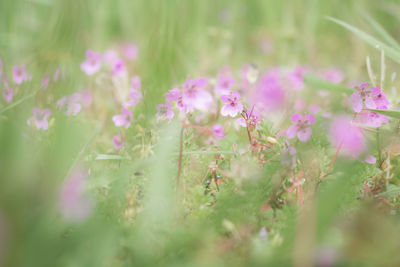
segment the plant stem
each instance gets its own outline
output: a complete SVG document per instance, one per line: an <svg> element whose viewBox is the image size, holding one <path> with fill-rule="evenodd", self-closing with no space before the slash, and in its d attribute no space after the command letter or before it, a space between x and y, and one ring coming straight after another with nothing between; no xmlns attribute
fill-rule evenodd
<svg viewBox="0 0 400 267"><path fill-rule="evenodd" d="M182 166L183 148L183 139L184 127L182 126L180 133L180 141L179 154L178 165L178 169L176 183L176 190L178 193L180 186L180 179Z"/></svg>

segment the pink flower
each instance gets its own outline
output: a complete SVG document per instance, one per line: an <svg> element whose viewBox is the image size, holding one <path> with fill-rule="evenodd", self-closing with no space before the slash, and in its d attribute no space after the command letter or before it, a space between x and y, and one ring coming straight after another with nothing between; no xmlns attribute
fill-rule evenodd
<svg viewBox="0 0 400 267"><path fill-rule="evenodd" d="M141 86L140 77L136 76L132 78L132 86L130 90L129 97L129 101L125 102L124 105L126 107L132 107L137 105L143 97L141 92L140 89Z"/></svg>
<svg viewBox="0 0 400 267"><path fill-rule="evenodd" d="M132 88L135 89L140 89L141 87L141 80L139 76L134 76L132 79Z"/></svg>
<svg viewBox="0 0 400 267"><path fill-rule="evenodd" d="M181 95L179 88L174 88L170 90L165 94L165 97L167 101L177 101L182 97L182 93Z"/></svg>
<svg viewBox="0 0 400 267"><path fill-rule="evenodd" d="M207 91L202 88L207 87L207 80L204 78L198 78L200 79L189 80L191 79L186 80L183 86L182 101L183 106L186 106L186 111L193 111L193 108L204 111L209 108L213 100L212 95Z"/></svg>
<svg viewBox="0 0 400 267"><path fill-rule="evenodd" d="M304 67L297 67L292 70L292 71L287 73L287 77L290 83L292 89L299 91L303 89L304 87L303 77L308 68Z"/></svg>
<svg viewBox="0 0 400 267"><path fill-rule="evenodd" d="M310 113L315 115L316 114L320 112L321 110L321 108L319 106L315 105L310 105L308 109Z"/></svg>
<svg viewBox="0 0 400 267"><path fill-rule="evenodd" d="M112 66L118 59L119 61L118 53L114 50L108 50L104 52L103 57L104 61L109 65Z"/></svg>
<svg viewBox="0 0 400 267"><path fill-rule="evenodd" d="M328 81L329 81L336 84L340 83L344 80L344 76L343 72L338 69L334 68L333 68L326 70L321 76Z"/></svg>
<svg viewBox="0 0 400 267"><path fill-rule="evenodd" d="M386 109L389 107L390 103L385 94L380 88L371 88L372 93L371 94L376 105L376 108L379 109Z"/></svg>
<svg viewBox="0 0 400 267"><path fill-rule="evenodd" d="M374 109L376 108L376 104L373 99L372 94L373 90L369 87L368 83L363 83L358 87L356 87L356 91L351 95L350 100L353 107L354 112L358 113L362 110L363 106L364 106L369 109Z"/></svg>
<svg viewBox="0 0 400 267"><path fill-rule="evenodd" d="M168 102L164 103L166 104L160 104L156 107L158 111L157 116L159 119L163 119L163 120L167 119L169 120L173 118L174 117L174 113L172 110L171 104Z"/></svg>
<svg viewBox="0 0 400 267"><path fill-rule="evenodd" d="M74 222L81 222L87 219L90 215L94 207L94 203L92 199L85 194L85 184L87 177L86 173L81 170L75 170L67 179L63 185L60 192L59 201L59 205L62 216L67 220Z"/></svg>
<svg viewBox="0 0 400 267"><path fill-rule="evenodd" d="M250 129L254 129L257 125L261 119L260 116L260 114L254 110L247 110L245 114L246 119L247 117L247 124L246 121L245 118L242 117L237 119L236 122L239 125L243 127L245 127L249 126Z"/></svg>
<svg viewBox="0 0 400 267"><path fill-rule="evenodd" d="M50 81L50 77L48 76L44 76L41 83L41 87L42 89L46 89L48 86Z"/></svg>
<svg viewBox="0 0 400 267"><path fill-rule="evenodd" d="M122 109L122 113L118 115L113 116L112 119L115 125L115 126L120 127L122 126L128 129L133 119L133 115L131 111L129 109L123 108Z"/></svg>
<svg viewBox="0 0 400 267"><path fill-rule="evenodd" d="M81 70L85 72L89 76L94 74L100 70L101 66L101 55L90 50L87 50L86 53L86 59L81 65Z"/></svg>
<svg viewBox="0 0 400 267"><path fill-rule="evenodd" d="M220 95L224 95L229 94L232 90L233 85L234 87L235 81L235 80L230 73L228 69L227 71L222 71L219 76L218 79L217 85L216 85L214 90L215 94Z"/></svg>
<svg viewBox="0 0 400 267"><path fill-rule="evenodd" d="M267 72L267 74L262 77L256 87L256 89L252 99L253 99L252 103L259 107L261 111L267 110L268 111L275 111L283 107L285 100L285 92L282 87L280 73L279 69L272 69Z"/></svg>
<svg viewBox="0 0 400 267"><path fill-rule="evenodd" d="M65 96L58 100L56 104L59 109L65 111L65 114L75 116L81 111L82 107L81 102L82 98L81 94L77 93L67 96Z"/></svg>
<svg viewBox="0 0 400 267"><path fill-rule="evenodd" d="M7 84L5 84L5 88L3 92L3 97L6 102L9 103L13 100L14 97L14 93L11 87Z"/></svg>
<svg viewBox="0 0 400 267"><path fill-rule="evenodd" d="M302 142L304 142L308 141L312 133L311 127L309 127L315 123L315 118L312 114L308 114L303 117L302 115L298 114L294 114L291 116L291 120L294 124L288 128L287 132L287 136L289 139L293 138L297 135L298 139Z"/></svg>
<svg viewBox="0 0 400 267"><path fill-rule="evenodd" d="M120 134L116 134L118 135L113 136L113 138L112 138L115 149L118 150L122 148L125 144L125 142L123 136Z"/></svg>
<svg viewBox="0 0 400 267"><path fill-rule="evenodd" d="M370 155L366 157L364 161L367 163L372 164L376 164L376 158L371 155Z"/></svg>
<svg viewBox="0 0 400 267"><path fill-rule="evenodd" d="M221 111L221 115L224 116L228 116L235 117L237 114L242 112L243 110L243 105L239 102L240 96L241 95L237 92L233 92L229 95L222 95L221 98L222 102L227 103L222 107Z"/></svg>
<svg viewBox="0 0 400 267"><path fill-rule="evenodd" d="M129 60L135 60L137 57L138 51L138 47L135 45L131 44L127 44L123 46L123 51L125 58L127 58Z"/></svg>
<svg viewBox="0 0 400 267"><path fill-rule="evenodd" d="M92 101L92 94L90 90L85 90L80 93L81 104L82 103L84 107L87 107L91 105Z"/></svg>
<svg viewBox="0 0 400 267"><path fill-rule="evenodd" d="M31 80L32 77L27 72L24 65L19 65L21 66L14 66L13 69L13 79L16 84L20 84L24 82L25 81Z"/></svg>
<svg viewBox="0 0 400 267"><path fill-rule="evenodd" d="M377 113L367 110L364 110L359 113L357 113L357 120L361 123L371 127L380 127L382 123L387 123L389 120L386 116L381 114Z"/></svg>
<svg viewBox="0 0 400 267"><path fill-rule="evenodd" d="M119 59L118 59L113 63L112 68L112 75L115 76L120 76L126 73L125 62L123 60Z"/></svg>
<svg viewBox="0 0 400 267"><path fill-rule="evenodd" d="M42 110L38 108L33 108L33 116L27 120L27 124L32 127L34 127L38 130L40 129L47 130L48 128L48 122L47 120L51 113L52 112L48 109L44 109Z"/></svg>
<svg viewBox="0 0 400 267"><path fill-rule="evenodd" d="M362 131L359 128L352 124L350 119L346 117L337 117L332 123L330 128L330 132L333 143L337 147L341 146L343 150L355 158L362 154L366 150L366 146L364 143Z"/></svg>
<svg viewBox="0 0 400 267"><path fill-rule="evenodd" d="M224 131L222 125L219 124L215 124L212 129L213 134L215 138L220 139L221 139L225 138L224 133Z"/></svg>

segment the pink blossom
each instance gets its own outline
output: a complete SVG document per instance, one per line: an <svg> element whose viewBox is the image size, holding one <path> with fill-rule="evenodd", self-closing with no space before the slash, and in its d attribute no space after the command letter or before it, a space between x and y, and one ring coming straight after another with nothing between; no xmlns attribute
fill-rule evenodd
<svg viewBox="0 0 400 267"><path fill-rule="evenodd" d="M221 109L221 115L224 116L228 116L235 117L239 112L240 114L243 110L243 105L239 102L240 96L241 95L237 92L232 92L231 94L227 95L222 95L221 98L222 102L226 103Z"/></svg>
<svg viewBox="0 0 400 267"><path fill-rule="evenodd" d="M303 77L305 73L307 70L307 68L303 67L297 67L292 70L292 71L287 73L287 77L290 83L291 90L292 89L296 91L302 90L304 87Z"/></svg>
<svg viewBox="0 0 400 267"><path fill-rule="evenodd" d="M367 163L372 164L376 164L376 158L374 156L370 155L368 155L365 159L364 161Z"/></svg>
<svg viewBox="0 0 400 267"><path fill-rule="evenodd" d="M376 108L379 109L386 109L389 107L390 103L385 94L380 88L371 88L371 94L376 105Z"/></svg>
<svg viewBox="0 0 400 267"><path fill-rule="evenodd" d="M122 126L128 129L133 119L133 115L131 111L129 109L123 108L122 109L122 113L118 115L113 116L112 119L115 125L115 126L120 127Z"/></svg>
<svg viewBox="0 0 400 267"><path fill-rule="evenodd" d="M48 86L50 81L50 77L48 76L44 76L41 83L41 87L42 89L46 89Z"/></svg>
<svg viewBox="0 0 400 267"><path fill-rule="evenodd" d="M221 71L221 72L218 77L217 85L216 85L214 90L215 94L220 95L224 95L229 94L232 90L233 85L234 87L235 81L235 80L232 75L231 75L229 70L225 71Z"/></svg>
<svg viewBox="0 0 400 267"><path fill-rule="evenodd" d="M118 135L113 136L113 138L112 138L115 149L118 150L122 148L125 144L125 142L123 136L120 134L116 134Z"/></svg>
<svg viewBox="0 0 400 267"><path fill-rule="evenodd" d="M143 97L141 92L140 89L141 86L140 77L136 76L132 78L132 86L130 90L129 97L129 101L125 102L124 105L126 107L132 107L137 105Z"/></svg>
<svg viewBox="0 0 400 267"><path fill-rule="evenodd" d="M279 69L274 69L268 70L267 74L262 77L257 85L252 99L253 104L256 104L263 112L264 110L271 111L275 111L283 107L285 100L285 92L282 87L280 73Z"/></svg>
<svg viewBox="0 0 400 267"><path fill-rule="evenodd" d="M34 127L38 130L40 129L47 130L48 128L48 122L47 120L51 113L50 109L44 109L42 110L38 108L33 108L33 116L27 120L27 124L32 127Z"/></svg>
<svg viewBox="0 0 400 267"><path fill-rule="evenodd" d="M83 170L77 169L69 176L63 185L59 197L59 205L62 216L67 220L73 222L81 222L87 219L91 214L94 207L94 202L89 196L85 195L85 184L87 179L87 175Z"/></svg>
<svg viewBox="0 0 400 267"><path fill-rule="evenodd" d="M213 134L215 138L220 139L221 139L225 138L223 126L219 124L215 124L212 129Z"/></svg>
<svg viewBox="0 0 400 267"><path fill-rule="evenodd" d="M131 84L132 82L132 88L136 89L140 89L141 87L141 80L139 76L134 76L132 79Z"/></svg>
<svg viewBox="0 0 400 267"><path fill-rule="evenodd" d="M167 101L177 101L182 97L182 93L181 95L179 88L174 88L170 90L165 94L165 97Z"/></svg>
<svg viewBox="0 0 400 267"><path fill-rule="evenodd" d="M306 102L304 100L298 99L300 100L296 100L294 104L294 110L299 111L301 111L306 106Z"/></svg>
<svg viewBox="0 0 400 267"><path fill-rule="evenodd" d="M138 51L138 47L135 45L131 44L127 44L123 46L123 51L125 58L127 58L129 60L135 60L137 57Z"/></svg>
<svg viewBox="0 0 400 267"><path fill-rule="evenodd" d="M387 123L389 120L386 116L378 113L376 113L368 110L364 110L359 113L357 113L357 117L356 118L359 123L364 124L367 126L374 127L380 127L383 123Z"/></svg>
<svg viewBox="0 0 400 267"><path fill-rule="evenodd" d="M322 78L326 79L326 80L336 84L340 83L344 80L344 76L343 72L338 69L334 68L332 68L323 72L322 77Z"/></svg>
<svg viewBox="0 0 400 267"><path fill-rule="evenodd" d="M101 55L98 53L96 53L91 50L87 50L86 53L86 59L81 65L81 70L85 72L89 76L94 74L100 70L101 66Z"/></svg>
<svg viewBox="0 0 400 267"><path fill-rule="evenodd" d="M75 116L81 111L82 107L81 102L82 98L81 94L77 93L67 96L65 96L58 100L56 104L57 106L60 110L64 110L65 114Z"/></svg>
<svg viewBox="0 0 400 267"><path fill-rule="evenodd" d="M364 106L369 109L374 109L376 108L376 104L372 98L372 94L373 90L369 87L368 83L363 83L358 87L356 87L356 91L351 95L350 100L353 107L354 112L360 112Z"/></svg>
<svg viewBox="0 0 400 267"><path fill-rule="evenodd" d="M164 103L166 104L160 104L156 107L158 111L157 116L159 119L163 119L163 120L167 119L169 120L173 118L174 117L174 113L172 110L171 104L168 102Z"/></svg>
<svg viewBox="0 0 400 267"><path fill-rule="evenodd" d="M340 147L346 152L355 158L362 154L366 150L366 146L363 139L363 134L361 130L352 123L350 118L344 117L337 117L332 123L330 129L330 134L333 142L336 147Z"/></svg>
<svg viewBox="0 0 400 267"><path fill-rule="evenodd" d="M104 52L103 57L104 61L109 65L112 66L118 59L119 61L118 53L114 50L108 50Z"/></svg>
<svg viewBox="0 0 400 267"><path fill-rule="evenodd" d="M288 128L287 132L287 136L289 139L293 138L297 135L298 139L302 142L304 142L308 141L312 133L311 127L309 127L315 123L315 118L312 114L308 114L303 117L302 115L298 114L294 114L291 116L291 120L294 124Z"/></svg>
<svg viewBox="0 0 400 267"><path fill-rule="evenodd" d="M254 110L247 110L245 114L246 120L247 118L247 124L245 118L242 117L237 119L236 122L239 125L243 127L247 127L247 125L250 129L254 129L260 121L261 119L260 114Z"/></svg>
<svg viewBox="0 0 400 267"><path fill-rule="evenodd" d="M202 88L207 87L207 80L204 78L197 78L199 79L190 80L190 79L186 80L183 86L182 100L182 104L187 111L193 111L193 108L204 111L208 109L212 103L213 99L211 94L207 91Z"/></svg>
<svg viewBox="0 0 400 267"><path fill-rule="evenodd" d="M317 105L310 105L308 109L310 113L315 115L316 114L320 112L321 110L321 108Z"/></svg>
<svg viewBox="0 0 400 267"><path fill-rule="evenodd" d="M81 99L81 103L82 103L84 107L87 107L91 105L92 101L92 94L90 90L85 90L80 93L81 98L79 99Z"/></svg>
<svg viewBox="0 0 400 267"><path fill-rule="evenodd" d="M13 69L13 79L16 84L20 84L24 82L25 81L31 80L32 76L28 74L24 65L19 65L21 66L14 66Z"/></svg>
<svg viewBox="0 0 400 267"><path fill-rule="evenodd" d="M5 87L3 93L3 97L6 102L9 103L13 100L14 96L14 93L11 87L7 84L5 84Z"/></svg>
<svg viewBox="0 0 400 267"><path fill-rule="evenodd" d="M125 62L123 60L119 59L115 61L112 66L112 75L115 76L120 76L126 73L126 71Z"/></svg>

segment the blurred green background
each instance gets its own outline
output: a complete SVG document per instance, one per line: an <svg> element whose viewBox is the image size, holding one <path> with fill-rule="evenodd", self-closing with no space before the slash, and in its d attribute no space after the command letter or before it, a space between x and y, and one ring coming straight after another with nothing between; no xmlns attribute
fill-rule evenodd
<svg viewBox="0 0 400 267"><path fill-rule="evenodd" d="M270 165L263 173L264 178L250 183L239 192L233 187L220 194L219 204L213 210L193 211L175 216L174 194L167 181L175 175L176 168L169 155L176 151L177 125L167 126L166 134L158 133L164 144L154 148L154 157L144 157L130 161L88 162L94 178L90 189L101 196L101 188L107 188L107 196L100 199L94 215L90 220L79 226L64 223L57 214L55 201L59 188L70 168L89 155L104 152L104 141L92 141L91 137L103 134L103 127L100 134L94 123L80 119L73 121L61 115L54 114L56 123L48 135L26 134L26 121L37 102L45 101L45 96L38 96L0 114L0 214L3 221L0 231L0 263L4 266L264 266L307 266L314 252L302 248L309 240L295 234L309 231L307 219L298 221L296 208L289 206L266 219L260 214L259 207L273 191L272 173L281 166ZM398 1L300 0L287 1L267 0L158 0L59 0L0 0L0 56L9 74L13 65L26 63L34 75L34 82L21 88L23 96L39 88L40 80L35 75L53 70L61 64L66 71L67 79L57 86L54 98L73 92L82 85L85 77L79 68L87 48L102 52L118 41L131 41L140 46L136 74L141 76L145 99L137 112L144 117L138 122L145 128L142 133L136 128L131 132L137 145L143 141L153 151L153 132L147 127L166 91L190 77L213 75L222 67L227 65L237 70L244 64L253 63L261 67L307 65L318 67L338 66L349 77L366 79L365 56L371 55L375 63L379 62L379 54L343 28L325 19L329 15L369 31L360 13L367 12L384 26L398 40L400 9ZM324 184L317 209L316 222L316 242L344 249L345 266L399 266L398 251L399 230L398 218L385 220L372 204L361 207L357 201L361 175L373 172L355 164L339 163L344 173L335 182ZM127 187L132 190L148 209L133 223L127 224L121 218L125 207ZM281 233L271 233L267 245L249 235L264 224L266 220ZM204 202L202 187L188 189L194 197L184 205L190 206ZM356 211L350 220L336 224L342 213L342 205L348 205ZM151 200L156 195L166 204L161 213ZM156 171L143 193L143 183L147 183L147 170L155 166Z"/></svg>

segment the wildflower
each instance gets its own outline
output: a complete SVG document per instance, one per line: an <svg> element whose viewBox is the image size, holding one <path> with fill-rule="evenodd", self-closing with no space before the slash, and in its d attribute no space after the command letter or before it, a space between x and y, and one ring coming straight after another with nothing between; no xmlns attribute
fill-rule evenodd
<svg viewBox="0 0 400 267"><path fill-rule="evenodd" d="M261 119L260 114L254 110L247 110L245 114L245 118L242 117L237 119L236 122L238 124L243 127L249 127L250 129L254 129L257 125ZM247 124L246 122L247 119Z"/></svg>
<svg viewBox="0 0 400 267"><path fill-rule="evenodd" d="M368 155L365 159L364 161L367 163L372 164L376 164L376 158L374 156L370 155Z"/></svg>
<svg viewBox="0 0 400 267"><path fill-rule="evenodd" d="M128 129L133 119L133 115L131 111L129 109L123 108L122 109L122 113L118 115L113 116L112 119L115 125L115 126L120 127L122 126Z"/></svg>
<svg viewBox="0 0 400 267"><path fill-rule="evenodd" d="M367 83L363 83L358 87L356 87L356 91L351 95L350 100L353 107L354 112L358 113L362 110L363 106L370 109L374 109L376 108L376 104L372 96L372 92L373 92L372 88L369 88L369 84Z"/></svg>
<svg viewBox="0 0 400 267"><path fill-rule="evenodd" d="M86 53L86 59L81 65L81 70L85 72L89 76L94 74L100 70L101 66L101 55L90 50L87 50Z"/></svg>
<svg viewBox="0 0 400 267"><path fill-rule="evenodd" d="M85 193L85 185L87 178L87 176L85 172L77 168L67 179L63 185L59 197L59 203L60 211L63 217L67 220L74 222L81 222L88 218L92 212L94 205L92 198L88 197Z"/></svg>
<svg viewBox="0 0 400 267"><path fill-rule="evenodd" d="M132 86L130 90L129 97L129 101L125 102L124 105L126 107L132 107L138 104L142 98L142 94L140 90L141 85L140 78L141 77L136 76L132 78Z"/></svg>
<svg viewBox="0 0 400 267"><path fill-rule="evenodd" d="M91 105L92 101L92 94L90 90L85 90L80 93L81 104L82 103L84 107L87 107Z"/></svg>
<svg viewBox="0 0 400 267"><path fill-rule="evenodd" d="M182 94L180 92L179 88L174 88L170 90L165 94L165 96L166 100L169 101L178 101L180 97L181 99Z"/></svg>
<svg viewBox="0 0 400 267"><path fill-rule="evenodd" d="M118 150L122 148L125 144L123 137L121 134L116 134L118 135L113 136L113 138L112 138L115 149Z"/></svg>
<svg viewBox="0 0 400 267"><path fill-rule="evenodd" d="M118 53L114 50L108 50L104 52L103 57L104 60L108 65L113 66L114 63L119 59L118 57Z"/></svg>
<svg viewBox="0 0 400 267"><path fill-rule="evenodd" d="M167 119L169 120L173 118L174 117L174 113L172 110L171 104L168 102L164 103L166 104L160 104L156 107L158 111L157 116L160 119Z"/></svg>
<svg viewBox="0 0 400 267"><path fill-rule="evenodd" d="M221 139L225 138L224 133L224 131L222 125L218 124L215 124L212 129L212 132L215 138L220 139Z"/></svg>
<svg viewBox="0 0 400 267"><path fill-rule="evenodd" d="M49 76L45 76L42 78L41 87L42 89L46 89L48 87L50 80Z"/></svg>
<svg viewBox="0 0 400 267"><path fill-rule="evenodd" d="M48 128L48 122L47 120L51 113L50 109L44 109L42 110L38 108L33 108L33 116L27 120L27 124L32 127L34 127L38 130L40 129L47 130Z"/></svg>
<svg viewBox="0 0 400 267"><path fill-rule="evenodd" d="M287 136L289 139L293 138L297 135L298 139L303 142L307 142L310 137L312 133L311 127L309 127L315 123L315 118L312 114L308 114L303 117L302 115L298 114L294 114L291 116L291 120L294 124L288 128L287 132Z"/></svg>
<svg viewBox="0 0 400 267"><path fill-rule="evenodd" d="M113 63L112 68L112 75L115 76L120 76L126 73L125 62L123 60L119 59L118 59Z"/></svg>
<svg viewBox="0 0 400 267"><path fill-rule="evenodd" d="M321 108L317 105L310 105L308 108L308 109L310 113L316 115L314 114L318 114L321 110Z"/></svg>
<svg viewBox="0 0 400 267"><path fill-rule="evenodd" d="M20 84L24 82L25 81L31 80L32 76L28 74L24 65L19 65L21 66L14 66L13 69L13 79L16 84Z"/></svg>
<svg viewBox="0 0 400 267"><path fill-rule="evenodd" d="M332 140L335 146L338 147L340 146L343 150L355 158L357 157L365 151L366 147L364 143L362 131L352 123L349 118L345 117L337 117L332 123L330 128L330 132Z"/></svg>
<svg viewBox="0 0 400 267"><path fill-rule="evenodd" d="M371 94L374 102L375 102L377 110L378 109L387 109L390 104L390 103L383 91L379 88L371 88Z"/></svg>
<svg viewBox="0 0 400 267"><path fill-rule="evenodd" d="M361 123L371 127L380 127L383 123L387 123L389 120L386 116L378 113L367 110L364 110L359 113L357 113L357 115L356 119Z"/></svg>
<svg viewBox="0 0 400 267"><path fill-rule="evenodd" d="M259 107L261 111L267 110L270 111L274 111L282 108L285 101L285 92L282 87L280 73L279 69L272 69L267 72L267 74L262 77L257 85L252 99L253 99L252 103Z"/></svg>
<svg viewBox="0 0 400 267"><path fill-rule="evenodd" d="M221 115L226 116L230 115L228 116L234 117L239 113L241 113L243 109L243 105L239 102L240 96L241 95L237 92L233 92L229 95L222 95L221 98L222 102L227 103L222 107L221 111Z"/></svg>
<svg viewBox="0 0 400 267"><path fill-rule="evenodd" d="M125 58L127 58L129 60L135 60L137 57L138 51L138 47L135 45L131 44L127 44L123 46L123 51Z"/></svg>
<svg viewBox="0 0 400 267"><path fill-rule="evenodd" d="M186 110L191 111L193 110L193 108L204 111L208 109L213 100L212 95L207 91L202 88L207 87L207 80L204 78L197 78L199 79L190 80L190 79L186 80L183 86L182 100L182 104Z"/></svg>
<svg viewBox="0 0 400 267"><path fill-rule="evenodd" d="M343 72L338 69L334 68L332 68L323 72L323 74L321 75L324 79L333 83L337 84L341 83L344 79L344 75Z"/></svg>
<svg viewBox="0 0 400 267"><path fill-rule="evenodd" d="M304 88L304 84L303 77L305 73L307 70L307 68L303 67L297 67L292 70L292 71L287 73L287 77L290 83L292 89L296 90L294 91L299 91L303 89Z"/></svg>
<svg viewBox="0 0 400 267"><path fill-rule="evenodd" d="M65 114L74 116L78 114L81 110L82 107L80 103L81 99L81 95L78 93L76 93L69 96L65 96L58 100L56 104L59 109L65 109Z"/></svg>
<svg viewBox="0 0 400 267"><path fill-rule="evenodd" d="M3 97L6 102L9 103L13 100L14 97L14 93L11 87L7 84L5 84L5 88L3 92Z"/></svg>
<svg viewBox="0 0 400 267"><path fill-rule="evenodd" d="M228 94L232 91L232 87L233 87L235 83L235 79L233 78L228 69L228 71L224 71L219 74L217 85L216 85L214 90L217 95L224 95Z"/></svg>

